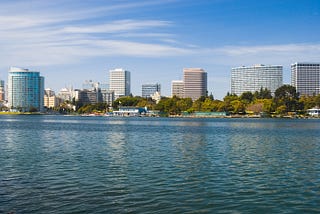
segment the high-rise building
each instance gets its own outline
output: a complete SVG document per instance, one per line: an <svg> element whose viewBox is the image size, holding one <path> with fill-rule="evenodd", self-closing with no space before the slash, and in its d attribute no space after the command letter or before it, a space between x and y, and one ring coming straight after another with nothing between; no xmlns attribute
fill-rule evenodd
<svg viewBox="0 0 320 214"><path fill-rule="evenodd" d="M253 92L258 91L262 88L264 89L266 88L272 92L270 93L274 93L276 89L283 85L283 67L281 66L268 65L264 65L258 64L260 65L256 65L248 67L244 66L242 67L232 68L231 75L231 93L240 96L244 92L250 92L255 93Z"/></svg>
<svg viewBox="0 0 320 214"><path fill-rule="evenodd" d="M0 80L0 101L6 100L5 99L5 87L4 80Z"/></svg>
<svg viewBox="0 0 320 214"><path fill-rule="evenodd" d="M115 99L116 99L122 96L129 96L130 94L130 72L120 68L112 70L109 71L109 77L110 85L109 83L110 90L114 91Z"/></svg>
<svg viewBox="0 0 320 214"><path fill-rule="evenodd" d="M295 87L297 92L301 95L307 95L311 96L320 94L320 63L299 63L297 62L291 65L291 85Z"/></svg>
<svg viewBox="0 0 320 214"><path fill-rule="evenodd" d="M184 85L184 98L192 98L192 100L196 100L202 96L206 96L207 92L207 72L200 68L185 68L183 69L184 81L183 79Z"/></svg>
<svg viewBox="0 0 320 214"><path fill-rule="evenodd" d="M101 100L102 100L100 91L97 87L97 89L89 90L86 89L82 90L78 90L77 97L76 96L75 100L80 102L80 103L84 105L89 104L96 104L102 102Z"/></svg>
<svg viewBox="0 0 320 214"><path fill-rule="evenodd" d="M84 82L82 88L83 86L82 90L79 89L75 90L74 96L75 100L81 103L82 104L89 104L106 103L110 105L113 103L114 99L114 91L109 90L109 85L105 83L94 82L91 80Z"/></svg>
<svg viewBox="0 0 320 214"><path fill-rule="evenodd" d="M182 98L184 97L184 82L181 80L173 80L171 84L171 95L172 97L175 96Z"/></svg>
<svg viewBox="0 0 320 214"><path fill-rule="evenodd" d="M44 106L47 108L52 108L56 107L60 104L59 101L58 97L55 96L55 92L52 89L48 88L46 90L45 88L44 97Z"/></svg>
<svg viewBox="0 0 320 214"><path fill-rule="evenodd" d="M73 99L74 97L75 99L76 93L73 89L73 87L69 87L71 88L63 88L58 92L57 97L63 101L61 102L68 101L72 101Z"/></svg>
<svg viewBox="0 0 320 214"><path fill-rule="evenodd" d="M149 98L157 92L160 94L161 94L161 85L158 83L154 83L156 84L143 84L142 87L142 97L145 98Z"/></svg>
<svg viewBox="0 0 320 214"><path fill-rule="evenodd" d="M82 85L82 89L85 90L94 90L94 89L99 87L99 82L94 82L91 80L86 80Z"/></svg>
<svg viewBox="0 0 320 214"><path fill-rule="evenodd" d="M34 111L34 110L42 112L44 108L44 77L40 76L40 73L26 69L11 67L8 74L8 99L9 109L12 111L20 111L25 112L30 111Z"/></svg>

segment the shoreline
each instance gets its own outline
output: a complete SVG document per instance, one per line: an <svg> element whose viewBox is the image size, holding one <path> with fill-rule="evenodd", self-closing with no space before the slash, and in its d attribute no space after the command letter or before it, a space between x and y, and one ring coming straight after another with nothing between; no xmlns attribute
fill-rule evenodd
<svg viewBox="0 0 320 214"><path fill-rule="evenodd" d="M268 117L265 117L257 115L239 115L209 116L203 116L187 115L189 116L183 115L170 115L166 117L156 116L159 118L192 118L196 119L201 118L209 118L224 119L222 118L229 119L320 119L320 117L304 116L276 115ZM0 116L3 115L38 115L59 116L66 116L87 117L112 117L116 118L133 117L155 117L153 116L147 116L143 115L137 116L113 116L101 114L102 115L93 115L73 114L52 114L36 112L0 112Z"/></svg>

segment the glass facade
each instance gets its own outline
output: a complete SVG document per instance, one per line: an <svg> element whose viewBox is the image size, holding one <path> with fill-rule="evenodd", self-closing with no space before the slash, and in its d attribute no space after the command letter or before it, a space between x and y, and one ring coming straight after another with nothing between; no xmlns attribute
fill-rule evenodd
<svg viewBox="0 0 320 214"><path fill-rule="evenodd" d="M150 98L151 96L152 95L156 93L156 92L160 92L158 93L161 94L161 85L158 83L154 84L143 84L142 87L142 97L146 98Z"/></svg>
<svg viewBox="0 0 320 214"><path fill-rule="evenodd" d="M12 67L9 71L8 78L8 99L9 107L11 111L19 111L26 112L35 110L41 112L43 111L44 105L44 77L40 76L39 72L30 71L27 69L16 68Z"/></svg>
<svg viewBox="0 0 320 214"><path fill-rule="evenodd" d="M239 96L245 92L250 92L254 93L255 91L259 91L261 88L270 90L272 94L276 91L275 90L283 85L283 66L276 66L254 65L256 66L247 67L243 66L243 67L232 68L231 75L231 93Z"/></svg>
<svg viewBox="0 0 320 214"><path fill-rule="evenodd" d="M130 94L130 72L123 69L113 69L115 70L110 70L109 75L110 86L110 90L114 91L115 96L115 100L116 99L122 96L129 96Z"/></svg>
<svg viewBox="0 0 320 214"><path fill-rule="evenodd" d="M301 95L306 95L311 96L320 94L320 63L299 63L297 62L291 65L291 85L295 87L297 92Z"/></svg>

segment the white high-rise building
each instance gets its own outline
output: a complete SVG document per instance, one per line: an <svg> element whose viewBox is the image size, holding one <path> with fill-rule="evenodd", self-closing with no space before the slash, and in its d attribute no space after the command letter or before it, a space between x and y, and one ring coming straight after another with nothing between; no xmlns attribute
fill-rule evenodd
<svg viewBox="0 0 320 214"><path fill-rule="evenodd" d="M274 93L276 89L283 85L283 67L281 66L268 65L264 65L258 64L260 65L256 65L248 67L244 66L235 68L232 68L231 75L231 93L239 96L245 92L250 92L255 93L253 92L258 91L262 88L264 89L266 88L272 92L270 93Z"/></svg>
<svg viewBox="0 0 320 214"><path fill-rule="evenodd" d="M311 96L320 94L320 63L299 63L297 62L291 65L291 85L295 87L297 92L301 95L306 95Z"/></svg>
<svg viewBox="0 0 320 214"><path fill-rule="evenodd" d="M171 86L171 95L172 97L175 96L182 98L184 97L184 82L181 80L173 80Z"/></svg>
<svg viewBox="0 0 320 214"><path fill-rule="evenodd" d="M201 68L185 68L183 69L184 77L184 81L183 79L184 85L184 98L192 98L192 100L196 100L202 96L206 96L207 92L207 72Z"/></svg>
<svg viewBox="0 0 320 214"><path fill-rule="evenodd" d="M110 80L109 86L111 91L114 91L115 99L116 99L122 96L129 96L130 94L130 72L125 70L121 68L117 68L119 69L110 70L109 73L109 82Z"/></svg>

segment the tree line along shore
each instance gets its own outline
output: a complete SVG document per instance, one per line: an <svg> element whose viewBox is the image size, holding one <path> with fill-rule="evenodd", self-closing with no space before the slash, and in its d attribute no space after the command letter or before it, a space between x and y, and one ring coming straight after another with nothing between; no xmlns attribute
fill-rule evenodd
<svg viewBox="0 0 320 214"><path fill-rule="evenodd" d="M134 96L120 97L110 106L105 103L91 104L84 105L76 101L63 103L59 107L48 109L47 113L74 114L95 114L99 115L109 113L115 110L118 110L120 106L142 107L150 110L159 112L159 116L169 116L173 117L182 116L193 116L198 112L210 113L217 112L223 112L226 114L217 114L219 118L222 115L230 117L254 117L258 116L269 117L303 117L307 116L307 110L316 107L320 106L320 95L308 96L301 96L296 91L295 87L288 85L283 85L276 90L273 95L270 90L261 88L260 90L253 93L251 92L245 92L239 96L229 93L221 100L214 99L213 95L203 96L194 101L190 98L181 98L176 96L170 97L162 97L158 103L150 98L143 98L139 96ZM70 108L70 106L75 106L75 108ZM211 114L203 114L204 116Z"/></svg>

